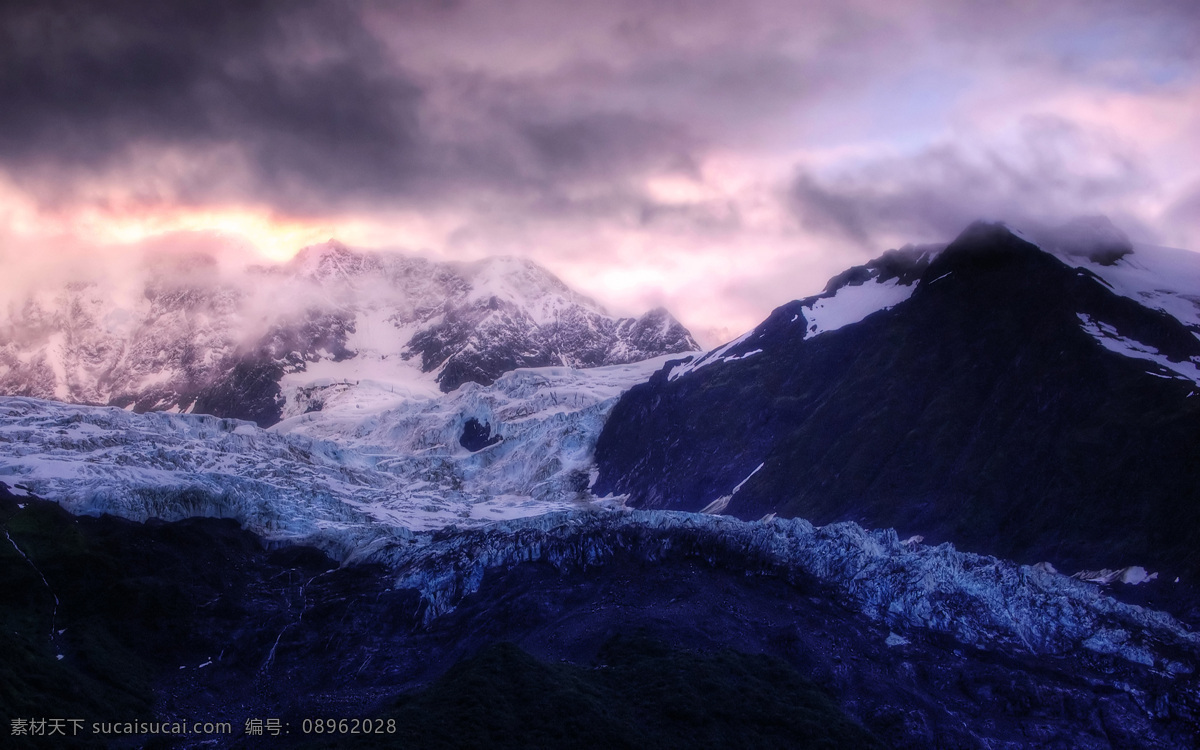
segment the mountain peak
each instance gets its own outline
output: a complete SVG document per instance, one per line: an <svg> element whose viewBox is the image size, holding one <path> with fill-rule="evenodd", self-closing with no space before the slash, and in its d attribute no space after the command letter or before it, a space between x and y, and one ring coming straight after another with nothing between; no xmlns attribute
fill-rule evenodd
<svg viewBox="0 0 1200 750"><path fill-rule="evenodd" d="M990 245L1012 246L1014 241L1018 241L1023 245L1037 245L1019 231L1002 222L992 222L984 220L976 220L970 224L948 245L946 249L955 248Z"/></svg>
<svg viewBox="0 0 1200 750"><path fill-rule="evenodd" d="M572 289L549 270L530 259L512 256L497 256L486 258L461 266L461 271L471 284L472 290L469 296L470 300L484 300L495 297L507 302L522 303L537 301L535 316L540 324L551 322L561 306L560 301L572 305L578 305L602 315L608 315L607 311L596 301Z"/></svg>
<svg viewBox="0 0 1200 750"><path fill-rule="evenodd" d="M381 267L377 253L354 251L338 240L332 238L325 242L303 248L287 265L296 275L322 281L326 281L339 278L350 278L378 271Z"/></svg>
<svg viewBox="0 0 1200 750"><path fill-rule="evenodd" d="M1110 266L1133 251L1133 246L1127 234L1117 227L1106 215L1080 215L1058 225L1034 224L1018 229L1002 222L974 221L952 242L950 246L968 246L1015 247L1008 236L1065 259L1083 259L1099 265Z"/></svg>
<svg viewBox="0 0 1200 750"><path fill-rule="evenodd" d="M881 280L874 260L825 293L786 304L751 332L692 361L669 361L663 376L628 391L612 412L597 443L597 494L627 495L629 507L715 512L753 519L772 514L800 516L820 525L852 519L1013 557L1093 568L1156 564L1196 574L1197 508L1178 498L1194 498L1200 481L1195 421L1200 405L1200 343L1179 309L1196 308L1189 295L1167 293L1145 265L1123 262L1109 268L1065 261L1001 223L974 222L932 260L918 281Z"/></svg>
<svg viewBox="0 0 1200 750"><path fill-rule="evenodd" d="M985 272L1014 264L1028 264L1030 269L1041 268L1045 264L1062 265L1059 261L1024 234L1000 222L975 221L967 227L941 252L936 255L922 274L922 284L930 284L954 271L971 274Z"/></svg>

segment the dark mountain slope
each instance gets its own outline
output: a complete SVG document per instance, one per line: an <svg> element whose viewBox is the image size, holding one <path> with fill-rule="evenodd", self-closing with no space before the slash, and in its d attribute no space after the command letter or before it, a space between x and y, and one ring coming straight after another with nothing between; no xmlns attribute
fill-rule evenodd
<svg viewBox="0 0 1200 750"><path fill-rule="evenodd" d="M1110 351L1084 328L1085 323L1142 343L1178 362L1200 355L1200 343L1178 320L1113 293L1098 277L1067 265L997 225L975 224L929 264L910 299L853 325L805 339L806 309L801 301L784 305L716 362L669 380L669 368L628 392L614 410L598 442L596 494L629 493L633 507L698 510L732 493L723 512L750 519L769 513L807 518L818 524L852 519L870 527L884 526L1031 563L1045 559L1067 568L1146 564L1200 576L1200 398L1188 398L1199 387L1152 363Z"/></svg>
<svg viewBox="0 0 1200 750"><path fill-rule="evenodd" d="M385 715L396 718L397 735L377 744L356 737L342 747L490 748L642 748L863 748L882 748L886 746L846 716L825 692L781 660L724 650L711 654L696 653L641 638L614 637L603 646L595 666L542 662L510 643L495 644L456 666L426 690L402 698Z"/></svg>

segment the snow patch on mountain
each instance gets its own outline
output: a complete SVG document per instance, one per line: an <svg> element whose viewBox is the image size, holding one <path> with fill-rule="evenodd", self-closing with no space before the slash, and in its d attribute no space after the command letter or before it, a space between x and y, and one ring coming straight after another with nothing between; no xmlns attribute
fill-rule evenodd
<svg viewBox="0 0 1200 750"><path fill-rule="evenodd" d="M708 352L699 354L692 354L690 360L682 361L671 369L668 375L668 380L675 380L697 370L717 362L728 361L731 357L737 359L736 355L727 354L746 341L755 331L751 330L729 342L713 349Z"/></svg>
<svg viewBox="0 0 1200 750"><path fill-rule="evenodd" d="M699 511L703 514L720 514L727 508L734 495L757 473L762 469L765 463L761 463L733 488L728 495L721 496Z"/></svg>
<svg viewBox="0 0 1200 750"><path fill-rule="evenodd" d="M1074 267L1085 269L1097 276L1115 292L1148 307L1166 312L1200 335L1200 253L1150 244L1133 242L1105 216L1086 216L1076 218L1059 227L1032 227L1027 234L1010 227L1013 233Z"/></svg>
<svg viewBox="0 0 1200 750"><path fill-rule="evenodd" d="M1153 347L1120 334L1115 327L1086 314L1078 313L1082 328L1108 350L1126 357L1147 361L1157 366L1158 372L1148 371L1160 377L1178 377L1200 384L1200 358L1194 357L1189 361L1172 361ZM1160 373L1172 373L1167 375Z"/></svg>
<svg viewBox="0 0 1200 750"><path fill-rule="evenodd" d="M788 316L787 325L804 325L804 338L808 339L858 323L870 315L896 306L909 299L918 286L920 275L932 260L944 249L946 245L932 244L916 246L912 245L889 251L863 265L853 267L831 279L822 293L802 299L785 306ZM756 345L763 334L760 326L706 353L678 364L668 373L668 380L675 380L719 362L731 362L752 357L765 351Z"/></svg>
<svg viewBox="0 0 1200 750"><path fill-rule="evenodd" d="M898 279L891 279L884 282L873 280L857 285L847 285L838 289L833 296L817 298L805 310L804 315L809 323L805 338L811 338L859 322L875 312L888 309L908 299L918 284L914 282L908 285L901 284Z"/></svg>
<svg viewBox="0 0 1200 750"><path fill-rule="evenodd" d="M1186 325L1195 333L1200 334L1200 253L1146 244L1134 243L1132 252L1110 265L1087 264L1082 266L1093 272L1110 285L1114 291L1145 306L1165 312Z"/></svg>
<svg viewBox="0 0 1200 750"><path fill-rule="evenodd" d="M1117 582L1129 585L1138 585L1158 579L1158 572L1148 572L1143 566L1129 566L1124 568L1116 569L1085 570L1075 573L1071 577L1078 580L1105 585L1110 585Z"/></svg>

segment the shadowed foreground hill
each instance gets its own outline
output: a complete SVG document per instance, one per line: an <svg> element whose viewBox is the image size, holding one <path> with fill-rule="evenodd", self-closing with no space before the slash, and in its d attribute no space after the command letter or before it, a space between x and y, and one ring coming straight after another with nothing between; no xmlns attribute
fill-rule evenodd
<svg viewBox="0 0 1200 750"><path fill-rule="evenodd" d="M1014 742L1026 747L1183 747L1195 742L1198 724L1195 639L1167 617L1105 600L1087 585L940 548L910 549L886 532L867 532L848 525L817 530L801 521L758 524L647 514L567 514L473 530L442 530L413 544L401 566L338 565L311 548L268 548L228 520L200 519L169 523L71 517L52 504L0 490L0 515L9 544L1 550L0 710L10 717L80 718L88 722L185 719L231 723L232 736L76 737L107 747L257 747L267 739L245 734L247 720L275 718L288 733L268 740L279 747L302 745L480 746L872 747L872 737L889 747L985 747ZM385 738L304 732L305 719L395 719Z"/></svg>

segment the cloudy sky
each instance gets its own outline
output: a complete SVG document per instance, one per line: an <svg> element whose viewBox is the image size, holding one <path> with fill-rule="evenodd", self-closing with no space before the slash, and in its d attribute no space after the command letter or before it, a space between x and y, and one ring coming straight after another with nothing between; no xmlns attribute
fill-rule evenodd
<svg viewBox="0 0 1200 750"><path fill-rule="evenodd" d="M531 257L620 314L665 304L708 345L755 325L774 305L818 291L832 273L905 243L950 239L973 218L1052 223L1079 214L1105 213L1134 239L1200 250L1200 6L1192 0L1012 0L871 0L410 2L57 2L6 2L0 10L0 259L10 288L89 259L105 262L140 252L210 247L234 258L287 258L303 245L335 237L353 246L391 248L452 260L503 254Z"/></svg>

